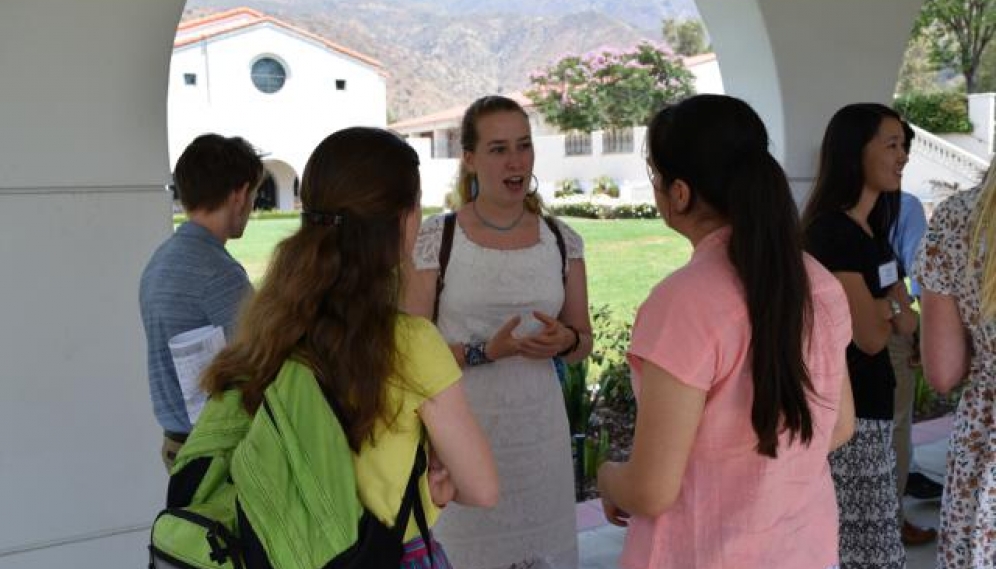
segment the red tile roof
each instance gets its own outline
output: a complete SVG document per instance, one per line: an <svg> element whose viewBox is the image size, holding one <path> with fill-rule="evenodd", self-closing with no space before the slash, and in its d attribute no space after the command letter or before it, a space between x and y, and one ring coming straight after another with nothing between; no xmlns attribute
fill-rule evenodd
<svg viewBox="0 0 996 569"><path fill-rule="evenodd" d="M379 74L386 75L386 70L381 62L369 56L330 41L318 35L246 7L241 7L182 22L178 27L174 42L174 48L178 48L235 31L262 24L272 24L315 41L332 50L377 68Z"/></svg>
<svg viewBox="0 0 996 569"><path fill-rule="evenodd" d="M429 125L435 123L454 123L458 124L470 103L464 105L456 106L440 111L433 113L400 121L389 125L389 128L395 130L403 130L425 125ZM527 111L533 107L534 103L521 91L510 93L503 95L514 100L522 106Z"/></svg>
<svg viewBox="0 0 996 569"><path fill-rule="evenodd" d="M408 119L391 124L389 128L400 131L408 130L437 123L447 123L451 125L458 124L464 112L468 105L462 105L453 107L437 112ZM706 53L681 58L686 68L690 68L717 60L715 53ZM520 91L504 95L515 100L527 111L534 107L533 101Z"/></svg>

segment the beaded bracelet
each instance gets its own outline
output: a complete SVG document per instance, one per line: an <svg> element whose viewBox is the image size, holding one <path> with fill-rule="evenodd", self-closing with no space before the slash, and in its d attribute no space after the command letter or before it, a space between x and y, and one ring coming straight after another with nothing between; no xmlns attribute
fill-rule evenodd
<svg viewBox="0 0 996 569"><path fill-rule="evenodd" d="M580 339L580 334L577 329L573 326L569 324L564 324L564 326L573 332L574 336L574 342L567 348L561 351L556 354L557 357L564 357L573 352L579 347L581 338Z"/></svg>

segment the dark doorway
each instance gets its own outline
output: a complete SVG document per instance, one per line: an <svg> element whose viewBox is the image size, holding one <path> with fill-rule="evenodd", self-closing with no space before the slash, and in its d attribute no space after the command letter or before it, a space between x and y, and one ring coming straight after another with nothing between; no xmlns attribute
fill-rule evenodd
<svg viewBox="0 0 996 569"><path fill-rule="evenodd" d="M257 193L253 208L255 210L263 210L268 211L274 209L277 203L277 187L272 175L268 171L264 180L260 186Z"/></svg>

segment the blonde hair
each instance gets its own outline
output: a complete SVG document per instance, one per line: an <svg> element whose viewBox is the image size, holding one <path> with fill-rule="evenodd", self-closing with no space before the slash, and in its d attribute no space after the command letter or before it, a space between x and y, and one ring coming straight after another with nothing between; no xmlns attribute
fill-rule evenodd
<svg viewBox="0 0 996 569"><path fill-rule="evenodd" d="M969 229L971 238L970 247L969 263L976 259L980 252L984 255L979 293L980 301L980 312L982 316L988 318L996 315L996 223L991 222L996 214L996 158L991 163L984 179L978 205L971 219Z"/></svg>
<svg viewBox="0 0 996 569"><path fill-rule="evenodd" d="M460 139L462 151L473 152L479 140L479 134L477 130L478 120L484 116L499 112L518 112L528 121L528 115L519 103L507 97L495 95L481 97L475 101L466 109L461 122L461 132ZM469 171L461 158L455 189L447 198L447 202L451 204L454 210L473 201L474 197L471 191L471 187L476 175ZM543 202L537 190L526 195L525 200L525 208L532 213L543 215Z"/></svg>

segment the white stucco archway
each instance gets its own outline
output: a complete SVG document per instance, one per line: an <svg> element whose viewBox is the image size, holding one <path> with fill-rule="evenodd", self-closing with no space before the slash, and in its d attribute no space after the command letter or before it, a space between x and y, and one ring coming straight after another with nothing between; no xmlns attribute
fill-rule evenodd
<svg viewBox="0 0 996 569"><path fill-rule="evenodd" d="M297 187L299 183L299 178L297 173L293 167L286 161L269 157L264 159L264 166L272 177L276 187L276 192L274 208L279 210L288 211L294 210L297 197Z"/></svg>
<svg viewBox="0 0 996 569"><path fill-rule="evenodd" d="M892 0L888 2L868 2L859 0L696 0L718 55L726 93L745 99L758 111L767 125L774 155L780 160L788 175L797 199L801 201L808 193L814 177L819 146L825 126L834 112L845 104L862 101L878 102L890 105L907 40L923 0Z"/></svg>
<svg viewBox="0 0 996 569"><path fill-rule="evenodd" d="M0 4L0 146L0 291L0 351L4 392L0 405L0 562L5 569L138 567L144 565L148 525L163 500L166 477L158 457L159 432L152 415L145 374L145 343L138 314L137 281L149 254L171 232L166 112L169 57L184 0L6 0ZM852 0L698 0L720 58L726 90L753 103L768 123L776 155L782 160L799 195L805 193L813 176L815 153L826 120L837 107L856 100L889 101L910 25L921 0L870 2Z"/></svg>

